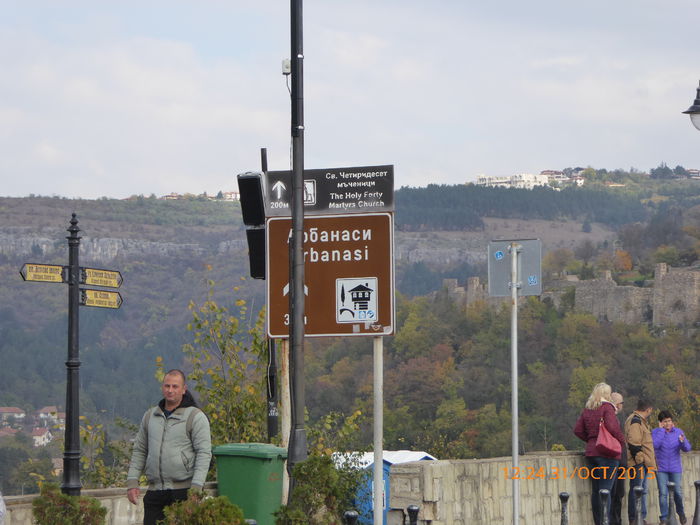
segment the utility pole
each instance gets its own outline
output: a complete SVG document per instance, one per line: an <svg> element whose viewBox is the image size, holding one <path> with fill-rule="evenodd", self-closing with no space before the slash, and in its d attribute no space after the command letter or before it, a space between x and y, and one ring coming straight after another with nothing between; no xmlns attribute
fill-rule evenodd
<svg viewBox="0 0 700 525"><path fill-rule="evenodd" d="M304 322L305 318L304 303L304 261L303 246L304 212L304 128L303 95L303 17L302 0L291 0L291 126L292 148L292 197L291 201L292 233L290 241L290 288L289 309L291 321L289 334L291 346L290 352L292 421L287 468L290 475L290 497L295 483L292 474L293 466L307 458L307 439L304 424L305 396L304 373Z"/></svg>

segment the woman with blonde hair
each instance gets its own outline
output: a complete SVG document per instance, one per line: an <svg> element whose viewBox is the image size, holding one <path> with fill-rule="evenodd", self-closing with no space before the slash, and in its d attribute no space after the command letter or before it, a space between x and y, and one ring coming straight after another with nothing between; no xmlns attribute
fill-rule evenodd
<svg viewBox="0 0 700 525"><path fill-rule="evenodd" d="M596 443L600 427L603 424L611 435L619 441L621 448L625 446L624 437L616 416L615 406L611 400L612 389L607 383L599 383L594 388L574 428L574 434L581 439L586 442L585 454L592 486L591 499L593 516L595 525L600 525L603 521L603 516L607 514L610 523L610 505L612 497L608 499L607 508L603 509L600 504L599 491L605 489L612 493L620 460L620 451L615 455L605 451L598 450Z"/></svg>

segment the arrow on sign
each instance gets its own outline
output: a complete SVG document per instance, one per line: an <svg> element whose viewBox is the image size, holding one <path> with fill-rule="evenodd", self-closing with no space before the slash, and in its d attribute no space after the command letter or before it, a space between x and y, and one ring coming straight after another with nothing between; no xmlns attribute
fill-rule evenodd
<svg viewBox="0 0 700 525"><path fill-rule="evenodd" d="M283 182L278 180L273 186L272 189L273 192L277 192L277 196L276 197L278 200L282 198L282 195L285 190L286 192L286 187L284 183Z"/></svg>
<svg viewBox="0 0 700 525"><path fill-rule="evenodd" d="M283 294L284 296L288 295L289 291L289 283L286 283L284 287L283 288ZM304 293L307 297L308 295L308 288L305 284L304 286Z"/></svg>

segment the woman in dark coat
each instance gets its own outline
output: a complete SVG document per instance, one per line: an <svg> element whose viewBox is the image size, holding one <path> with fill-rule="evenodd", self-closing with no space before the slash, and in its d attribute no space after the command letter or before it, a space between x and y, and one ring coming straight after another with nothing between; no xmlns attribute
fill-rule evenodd
<svg viewBox="0 0 700 525"><path fill-rule="evenodd" d="M599 383L594 388L574 428L574 434L586 443L585 454L592 486L591 500L593 516L595 525L600 525L603 521L604 511L610 523L610 497L606 509L601 509L599 494L599 490L606 489L612 493L620 460L620 452L612 457L598 450L596 444L601 420L609 432L619 441L622 449L625 445L624 436L617 419L615 407L611 400L611 386L605 383Z"/></svg>

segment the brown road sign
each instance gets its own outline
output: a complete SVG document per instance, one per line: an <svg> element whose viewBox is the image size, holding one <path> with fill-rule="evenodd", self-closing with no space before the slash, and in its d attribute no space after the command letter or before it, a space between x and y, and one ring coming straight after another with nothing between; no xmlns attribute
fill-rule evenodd
<svg viewBox="0 0 700 525"><path fill-rule="evenodd" d="M393 214L389 213L312 216L304 218L305 300L305 336L392 335L394 328ZM267 270L268 333L270 337L287 338L289 333L289 238L292 225L290 218L274 218L267 219L266 236Z"/></svg>
<svg viewBox="0 0 700 525"><path fill-rule="evenodd" d="M21 277L26 281L62 283L66 282L64 278L64 267L60 265L53 265L29 263L25 263L20 270Z"/></svg>
<svg viewBox="0 0 700 525"><path fill-rule="evenodd" d="M117 309L121 307L122 301L121 295L117 292L99 290L89 289L81 289L81 305L86 306Z"/></svg>
<svg viewBox="0 0 700 525"><path fill-rule="evenodd" d="M123 281L121 274L119 271L89 268L81 268L81 284L114 288L119 288Z"/></svg>

